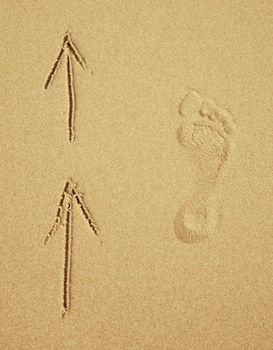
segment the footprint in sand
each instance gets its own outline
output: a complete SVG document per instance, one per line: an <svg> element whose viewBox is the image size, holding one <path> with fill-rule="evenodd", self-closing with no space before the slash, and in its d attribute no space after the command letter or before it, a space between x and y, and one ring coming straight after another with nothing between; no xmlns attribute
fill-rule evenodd
<svg viewBox="0 0 273 350"><path fill-rule="evenodd" d="M232 135L235 129L235 125L231 113L226 109L220 108L213 100L203 97L196 91L192 89L183 99L180 105L179 112L182 118L182 124L178 130L178 139L181 144L190 150L192 155L201 171L203 183L199 193L183 205L177 213L174 226L177 237L187 243L200 242L207 238L215 232L218 222L218 216L217 203L214 197L214 188L223 166L229 157L232 144Z"/></svg>

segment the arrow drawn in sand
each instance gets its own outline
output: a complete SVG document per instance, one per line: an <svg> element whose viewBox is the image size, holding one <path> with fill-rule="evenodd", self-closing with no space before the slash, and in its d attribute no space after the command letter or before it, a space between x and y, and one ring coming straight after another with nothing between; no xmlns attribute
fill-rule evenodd
<svg viewBox="0 0 273 350"><path fill-rule="evenodd" d="M50 84L53 80L64 55L66 58L66 68L67 82L69 103L68 118L69 142L74 142L75 138L75 94L73 77L72 56L78 63L84 69L86 69L86 64L85 60L81 55L71 39L70 33L68 31L64 36L62 45L58 56L47 78L46 82L44 86L45 90L47 90Z"/></svg>
<svg viewBox="0 0 273 350"><path fill-rule="evenodd" d="M94 220L85 203L84 204L83 196L77 189L77 184L72 181L72 179L68 179L65 184L61 197L57 211L56 217L53 225L51 229L48 233L45 239L44 244L46 245L49 240L62 225L65 229L65 246L64 269L63 292L63 312L62 317L64 318L68 312L70 308L71 273L72 251L72 232L73 210L73 200L75 200L88 224L93 233L97 236L99 235L99 229Z"/></svg>

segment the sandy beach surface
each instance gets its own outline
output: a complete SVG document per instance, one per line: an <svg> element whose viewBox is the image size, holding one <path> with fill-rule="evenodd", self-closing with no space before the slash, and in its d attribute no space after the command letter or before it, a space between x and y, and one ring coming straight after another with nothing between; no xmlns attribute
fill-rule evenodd
<svg viewBox="0 0 273 350"><path fill-rule="evenodd" d="M273 349L273 119L273 14L271 1L222 0L94 1L13 1L2 0L0 6L0 83L0 150L0 272L0 348L4 350L54 349L109 350L269 350ZM60 52L59 62L46 89L45 85Z"/></svg>

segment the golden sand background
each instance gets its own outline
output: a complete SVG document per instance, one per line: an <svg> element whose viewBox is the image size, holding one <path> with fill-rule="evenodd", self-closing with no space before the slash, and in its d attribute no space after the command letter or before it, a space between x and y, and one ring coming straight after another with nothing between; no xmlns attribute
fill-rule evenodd
<svg viewBox="0 0 273 350"><path fill-rule="evenodd" d="M156 350L251 349L268 350L273 348L272 248L273 244L272 142L273 86L273 14L271 1L55 1L0 1L1 46L0 95L1 162L0 247L1 278L0 299L0 349L79 349L118 350L139 349ZM180 204L200 190L203 179L190 155L177 143L176 130L179 125L178 106L188 87L194 88L231 110L237 119L236 146L218 186L218 196L223 209L222 227L215 237L198 245L187 245L177 239L173 230L173 221ZM70 313L65 320L61 319L62 301L64 234L61 229L46 247L42 246L45 236L52 225L63 186L69 176L76 181L103 234L103 246L93 237L76 207L73 225L72 299ZM50 89L44 92L43 85L67 30L71 31L75 43L85 58L89 69L85 72L74 63L77 105L76 116L76 142L69 145L67 137L67 94L64 63L60 68Z"/></svg>

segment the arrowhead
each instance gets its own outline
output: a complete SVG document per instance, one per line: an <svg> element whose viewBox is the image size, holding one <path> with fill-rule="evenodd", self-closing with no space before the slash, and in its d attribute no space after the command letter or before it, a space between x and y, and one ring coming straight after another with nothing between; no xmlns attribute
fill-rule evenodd
<svg viewBox="0 0 273 350"><path fill-rule="evenodd" d="M86 68L86 64L85 60L81 55L75 45L71 39L71 37L70 32L67 31L64 36L62 46L58 55L49 74L45 84L44 87L46 89L48 88L56 73L60 63L66 50L68 49L76 60L81 66L84 70Z"/></svg>

